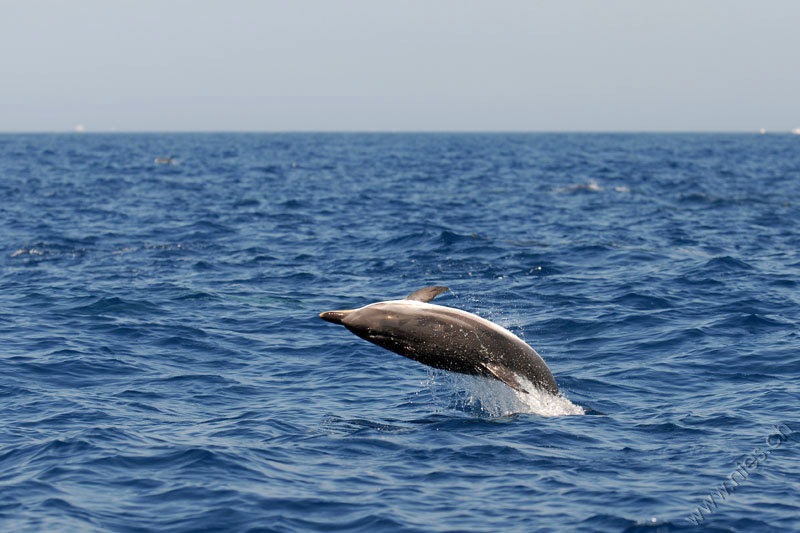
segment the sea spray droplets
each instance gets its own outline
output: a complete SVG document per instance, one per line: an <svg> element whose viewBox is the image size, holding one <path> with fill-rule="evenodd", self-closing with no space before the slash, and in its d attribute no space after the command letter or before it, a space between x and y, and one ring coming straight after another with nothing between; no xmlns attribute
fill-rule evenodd
<svg viewBox="0 0 800 533"><path fill-rule="evenodd" d="M513 390L505 384L495 379L431 370L426 384L431 388L431 395L435 398L447 398L449 407L484 416L500 417L524 413L550 417L585 414L585 409L573 403L562 394L553 395L536 387L522 376L517 376L523 387L532 392L526 393Z"/></svg>

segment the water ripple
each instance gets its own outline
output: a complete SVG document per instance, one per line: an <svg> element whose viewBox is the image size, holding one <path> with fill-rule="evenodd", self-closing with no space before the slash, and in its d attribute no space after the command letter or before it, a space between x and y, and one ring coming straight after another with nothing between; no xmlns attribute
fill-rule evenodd
<svg viewBox="0 0 800 533"><path fill-rule="evenodd" d="M797 427L800 251L797 138L786 135L473 134L307 134L0 135L1 217L0 252L0 411L0 523L6 531L559 531L797 531L797 436L776 437ZM401 297L433 283L454 289L436 301L473 312L508 327L541 353L558 381L561 396L521 395L496 381L435 371L372 345L317 319L319 311ZM704 512L699 527L690 519L753 452L769 452L734 492ZM173 154L177 164L154 164L163 154Z"/></svg>

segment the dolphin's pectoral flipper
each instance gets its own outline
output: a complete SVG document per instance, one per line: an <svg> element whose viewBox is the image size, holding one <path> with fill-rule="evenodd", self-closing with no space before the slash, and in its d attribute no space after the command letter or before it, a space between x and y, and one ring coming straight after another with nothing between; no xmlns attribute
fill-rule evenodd
<svg viewBox="0 0 800 533"><path fill-rule="evenodd" d="M438 295L449 290L449 287L437 286L430 286L416 291L405 298L407 300L414 300L423 302L427 303L434 299Z"/></svg>
<svg viewBox="0 0 800 533"><path fill-rule="evenodd" d="M515 373L504 366L493 363L485 362L479 364L490 375L501 381L513 389L525 393L529 393L519 382Z"/></svg>

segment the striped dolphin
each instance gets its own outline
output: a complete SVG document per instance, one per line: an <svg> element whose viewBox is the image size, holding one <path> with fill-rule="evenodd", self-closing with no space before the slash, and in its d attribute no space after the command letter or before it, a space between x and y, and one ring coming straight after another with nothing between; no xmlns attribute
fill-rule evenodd
<svg viewBox="0 0 800 533"><path fill-rule="evenodd" d="M406 357L432 367L455 372L494 378L521 392L529 393L518 377L525 378L536 387L552 394L558 394L558 386L546 363L536 351L505 328L466 311L429 303L438 295L450 289L440 286L432 286L418 290L404 299L378 302L356 309L324 312L319 315L323 320L342 325L361 338Z"/></svg>

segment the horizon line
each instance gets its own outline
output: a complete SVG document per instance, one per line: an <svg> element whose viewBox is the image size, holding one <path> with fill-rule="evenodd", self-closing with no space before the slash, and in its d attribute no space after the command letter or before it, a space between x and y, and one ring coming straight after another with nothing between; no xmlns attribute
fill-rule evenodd
<svg viewBox="0 0 800 533"><path fill-rule="evenodd" d="M210 129L186 130L142 130L134 129L130 130L108 129L88 130L84 129L50 130L0 130L0 135L70 134L77 135L112 134L218 134L222 133L233 134L774 134L800 134L800 128L771 130L762 128L761 129L745 130L670 130L647 129L637 130L592 129L580 130L539 130L533 129L529 130L517 129L500 130L490 129L485 130L475 129L454 130L398 129L363 129L277 130L223 129L214 130Z"/></svg>

